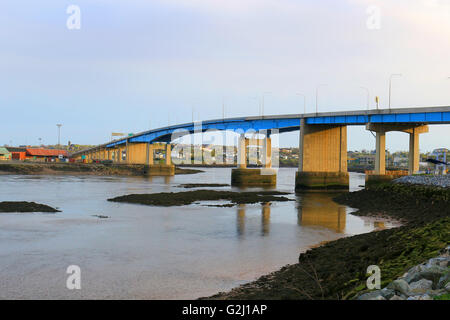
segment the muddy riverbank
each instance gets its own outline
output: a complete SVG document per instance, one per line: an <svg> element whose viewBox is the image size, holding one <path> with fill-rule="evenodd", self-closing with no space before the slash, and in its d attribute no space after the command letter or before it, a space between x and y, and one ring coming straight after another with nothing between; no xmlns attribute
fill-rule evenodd
<svg viewBox="0 0 450 320"><path fill-rule="evenodd" d="M367 267L371 265L378 265L381 270L382 287L399 277L410 268L435 256L450 243L450 231L449 189L399 185L388 184L369 191L365 190L340 195L334 199L338 202L361 209L354 214L370 216L385 216L404 221L404 225L400 227L358 235L333 241L299 255L299 263L285 266L278 271L262 277L255 281L241 286L230 291L216 294L207 299L351 299L366 291Z"/></svg>
<svg viewBox="0 0 450 320"><path fill-rule="evenodd" d="M140 176L144 174L145 165L108 164L99 164L69 163L16 163L10 162L12 163L0 163L0 174L19 174L30 175L34 174L63 175L94 175L107 176L111 175L130 176ZM200 170L175 167L175 174L193 174L203 172Z"/></svg>
<svg viewBox="0 0 450 320"><path fill-rule="evenodd" d="M191 203L202 201L229 201L233 204L242 204L265 203L276 201L294 201L282 195L287 195L290 193L275 191L245 192L219 191L213 190L194 190L196 191L164 193L144 194L132 194L108 199L108 201L117 202L121 202L157 206L179 206L193 204Z"/></svg>
<svg viewBox="0 0 450 320"><path fill-rule="evenodd" d="M20 212L24 213L25 212L42 212L51 213L60 212L60 211L56 209L46 205L33 202L19 201L2 201L4 202L0 202L0 213L2 212L7 213Z"/></svg>

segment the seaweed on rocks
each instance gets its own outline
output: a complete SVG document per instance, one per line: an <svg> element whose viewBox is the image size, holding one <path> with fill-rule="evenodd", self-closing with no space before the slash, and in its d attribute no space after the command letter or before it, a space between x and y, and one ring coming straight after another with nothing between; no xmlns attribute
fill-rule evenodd
<svg viewBox="0 0 450 320"><path fill-rule="evenodd" d="M290 194L285 192L271 191L245 192L220 191L212 190L194 190L196 191L191 191L171 193L137 194L126 195L108 199L108 201L117 202L122 202L139 204L157 206L177 206L188 205L198 201L218 201L222 200L226 201L230 201L235 204L241 204L264 203L275 201L294 201L282 195Z"/></svg>

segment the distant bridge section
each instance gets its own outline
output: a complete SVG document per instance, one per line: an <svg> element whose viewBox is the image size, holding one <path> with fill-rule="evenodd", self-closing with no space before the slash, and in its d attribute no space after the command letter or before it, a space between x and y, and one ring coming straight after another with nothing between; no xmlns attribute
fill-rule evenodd
<svg viewBox="0 0 450 320"><path fill-rule="evenodd" d="M365 125L366 129L376 133L376 151L375 174L376 179L384 181L395 177L386 173L385 162L386 132L397 131L409 134L409 174L416 173L419 169L419 135L428 132L428 125L437 124L450 124L450 107L427 107L425 108L410 108L300 114L230 118L187 123L159 128L146 131L100 145L93 148L75 153L74 157L90 160L112 160L119 163L146 164L155 170L158 174L163 171L173 173L170 155L172 139L199 132L219 130L224 131L231 131L241 134L238 143L238 168L233 170L232 181L238 181L252 185L252 181L261 181L272 184L276 182L275 173L271 171L271 144L270 135L275 132L282 133L300 130L300 144L299 169L296 179L296 189L348 189L347 154L347 125ZM246 168L248 140L245 135L249 130L266 133L262 142L265 167L271 178L261 179L262 173ZM166 155L165 168L157 168L153 161L153 150L165 149ZM164 145L157 144L164 141Z"/></svg>
<svg viewBox="0 0 450 320"><path fill-rule="evenodd" d="M280 133L287 132L298 131L300 127L300 119L304 118L307 124L364 125L368 123L405 123L428 124L446 124L450 123L450 107L429 107L425 108L415 108L371 110L319 113L280 115L251 117L229 118L224 119L201 121L202 132L210 130L245 131L252 129L256 131L278 129ZM195 123L190 123L183 124L164 127L143 132L105 144L103 145L109 148L128 142L170 142L172 134L178 130L184 130L192 134L195 129Z"/></svg>

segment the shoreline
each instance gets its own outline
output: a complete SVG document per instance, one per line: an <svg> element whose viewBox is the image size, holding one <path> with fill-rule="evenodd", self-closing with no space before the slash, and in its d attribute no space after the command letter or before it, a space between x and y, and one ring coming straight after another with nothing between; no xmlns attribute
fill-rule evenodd
<svg viewBox="0 0 450 320"><path fill-rule="evenodd" d="M76 176L83 175L106 176L145 176L143 172L144 172L145 165L135 164L95 164L73 163L34 163L28 162L10 163L0 163L0 175L69 175ZM182 168L175 166L175 175L184 174L193 174L203 172L203 170Z"/></svg>
<svg viewBox="0 0 450 320"><path fill-rule="evenodd" d="M366 292L367 269L368 265L378 265L381 270L382 287L401 276L409 269L437 255L450 242L450 213L448 209L450 193L450 189L394 184L390 183L368 190L362 190L337 196L334 201L359 209L351 214L374 219L381 216L401 222L400 226L339 239L308 250L300 254L298 263L285 266L276 271L226 292L220 292L212 296L199 298L203 299L218 299L222 300L235 299L287 300L353 299ZM394 201L400 202L396 207ZM369 198L373 202L365 202Z"/></svg>

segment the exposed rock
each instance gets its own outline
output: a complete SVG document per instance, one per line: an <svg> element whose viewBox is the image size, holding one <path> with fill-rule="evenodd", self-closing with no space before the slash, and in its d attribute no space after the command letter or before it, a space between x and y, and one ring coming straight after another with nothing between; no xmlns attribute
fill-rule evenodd
<svg viewBox="0 0 450 320"><path fill-rule="evenodd" d="M445 288L445 287L449 282L450 284L450 272L448 272L442 276L439 280L438 284L437 285L438 288Z"/></svg>
<svg viewBox="0 0 450 320"><path fill-rule="evenodd" d="M447 246L446 248L441 251L441 256L449 257L450 255L450 246Z"/></svg>
<svg viewBox="0 0 450 320"><path fill-rule="evenodd" d="M427 268L426 267L423 271L415 273L410 274L405 280L410 283L418 281L421 279L424 279L431 280L435 286L437 286L439 281L442 276L446 273L447 269L439 266L434 265Z"/></svg>
<svg viewBox="0 0 450 320"><path fill-rule="evenodd" d="M409 295L410 289L409 285L405 280L401 279L397 279L388 285L387 288L401 293L405 295Z"/></svg>
<svg viewBox="0 0 450 320"><path fill-rule="evenodd" d="M433 298L427 294L423 294L425 295L416 295L408 297L407 300L433 300Z"/></svg>
<svg viewBox="0 0 450 320"><path fill-rule="evenodd" d="M357 300L381 300L377 298L379 297L383 297L381 291L382 290L377 290L373 291L363 294L357 298L359 299Z"/></svg>
<svg viewBox="0 0 450 320"><path fill-rule="evenodd" d="M447 267L449 262L447 257L436 257L438 258L434 258L430 259L426 265L426 268L431 268L429 267L436 266L445 268Z"/></svg>
<svg viewBox="0 0 450 320"><path fill-rule="evenodd" d="M428 290L431 290L433 285L433 282L429 280L423 279L420 280L416 282L414 282L409 285L412 293L424 293Z"/></svg>
<svg viewBox="0 0 450 320"><path fill-rule="evenodd" d="M406 176L396 179L393 181L394 183L413 184L418 185L416 184L434 186L448 188L450 187L450 175L430 176L419 175L416 175L412 176Z"/></svg>
<svg viewBox="0 0 450 320"><path fill-rule="evenodd" d="M450 266L449 268L450 257L449 252L450 246L441 251L441 255L430 259L424 263L411 268L400 278L390 283L387 287L380 290L374 291L362 296L363 300L379 300L380 295L389 300L432 300L436 297L445 296L450 290Z"/></svg>
<svg viewBox="0 0 450 320"><path fill-rule="evenodd" d="M368 299L371 300L387 300L382 296L380 295L372 299Z"/></svg>
<svg viewBox="0 0 450 320"><path fill-rule="evenodd" d="M387 288L384 288L380 290L381 295L387 299L388 299L392 298L395 294L395 291Z"/></svg>

